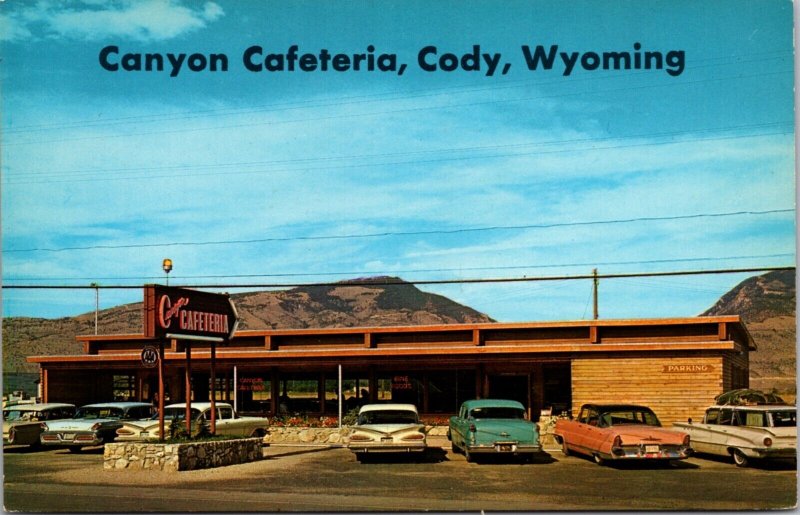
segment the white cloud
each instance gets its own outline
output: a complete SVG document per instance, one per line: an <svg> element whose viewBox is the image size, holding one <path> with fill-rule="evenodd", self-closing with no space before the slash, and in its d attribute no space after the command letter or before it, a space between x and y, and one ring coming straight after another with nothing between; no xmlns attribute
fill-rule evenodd
<svg viewBox="0 0 800 515"><path fill-rule="evenodd" d="M153 41L171 39L203 28L225 15L223 9L215 2L208 2L196 8L184 6L180 2L169 0L109 0L105 1L85 1L81 3L56 1L43 1L0 16L0 40L17 41L32 39L63 38L91 41L116 37L127 38L138 41Z"/></svg>

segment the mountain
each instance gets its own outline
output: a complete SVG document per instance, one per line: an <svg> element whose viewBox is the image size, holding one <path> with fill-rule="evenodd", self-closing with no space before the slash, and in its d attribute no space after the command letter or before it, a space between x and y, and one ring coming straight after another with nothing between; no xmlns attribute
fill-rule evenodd
<svg viewBox="0 0 800 515"><path fill-rule="evenodd" d="M303 287L280 291L261 291L231 295L241 319L239 328L250 329L411 325L486 322L493 321L488 316L439 295L427 293L395 277L377 277L347 281L331 286ZM747 279L721 297L719 301L702 315L738 314L743 318L759 349L750 354L752 388L768 390L777 389L781 394L795 393L796 368L795 271L778 271ZM38 373L38 367L25 362L26 356L76 354L83 352L74 336L94 333L94 311L79 316L55 319L17 317L4 319L2 329L4 386L15 373ZM142 303L134 303L99 311L98 324L100 334L142 333Z"/></svg>
<svg viewBox="0 0 800 515"><path fill-rule="evenodd" d="M702 315L718 315L737 314L741 316L756 344L758 351L750 353L750 382L752 388L768 391L774 389L792 398L796 393L796 291L794 271L776 271L747 279L722 296L719 301Z"/></svg>
<svg viewBox="0 0 800 515"><path fill-rule="evenodd" d="M424 292L396 277L376 277L347 281L331 286L300 287L281 291L261 291L231 295L240 317L239 329L283 329L294 328L417 325L492 322L490 317L439 295ZM18 373L38 373L38 366L26 363L25 358L32 355L65 355L82 353L82 349L75 339L77 335L93 334L95 314L91 312L74 317L50 319L20 317L4 318L2 326L4 375ZM133 303L100 311L98 315L98 334L142 333L142 303Z"/></svg>

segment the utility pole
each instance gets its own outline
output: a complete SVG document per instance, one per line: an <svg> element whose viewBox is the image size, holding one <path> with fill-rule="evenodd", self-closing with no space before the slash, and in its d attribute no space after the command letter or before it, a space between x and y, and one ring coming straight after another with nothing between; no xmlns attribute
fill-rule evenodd
<svg viewBox="0 0 800 515"><path fill-rule="evenodd" d="M593 319L597 320L599 316L598 309L598 290L599 284L598 271L597 268L593 269Z"/></svg>
<svg viewBox="0 0 800 515"><path fill-rule="evenodd" d="M95 288L95 330L94 334L98 336L98 323L99 301L99 284L94 282L89 285Z"/></svg>

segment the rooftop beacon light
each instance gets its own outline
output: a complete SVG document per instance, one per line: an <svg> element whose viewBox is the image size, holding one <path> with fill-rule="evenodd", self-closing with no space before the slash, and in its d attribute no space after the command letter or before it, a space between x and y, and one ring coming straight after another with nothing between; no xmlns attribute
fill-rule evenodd
<svg viewBox="0 0 800 515"><path fill-rule="evenodd" d="M170 271L172 270L173 266L172 260L168 258L164 258L162 262L162 268L164 271L166 275L166 284L168 287L169 275Z"/></svg>

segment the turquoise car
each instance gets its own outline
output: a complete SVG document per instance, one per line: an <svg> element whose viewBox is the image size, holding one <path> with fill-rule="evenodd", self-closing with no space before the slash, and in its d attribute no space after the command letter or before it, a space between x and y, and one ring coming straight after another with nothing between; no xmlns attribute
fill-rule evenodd
<svg viewBox="0 0 800 515"><path fill-rule="evenodd" d="M472 462L475 454L505 454L532 459L534 455L542 451L537 428L534 423L526 419L526 410L520 402L500 399L479 399L467 401L462 404L458 415L450 418L447 437L451 441L453 452L463 452L467 461Z"/></svg>

